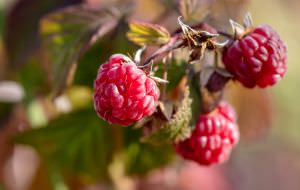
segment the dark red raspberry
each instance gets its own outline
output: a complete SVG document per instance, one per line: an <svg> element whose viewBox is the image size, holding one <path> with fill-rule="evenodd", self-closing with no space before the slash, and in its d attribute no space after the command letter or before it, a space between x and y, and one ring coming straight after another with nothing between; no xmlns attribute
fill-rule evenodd
<svg viewBox="0 0 300 190"><path fill-rule="evenodd" d="M222 163L227 160L233 147L236 145L239 139L239 133L238 128L236 122L236 115L234 109L228 104L222 101L215 109L215 110L207 114L201 115L200 116L191 137L177 144L175 144L175 148L178 154L179 154L186 159L195 161L200 164L205 165L209 165L213 164Z"/></svg>
<svg viewBox="0 0 300 190"><path fill-rule="evenodd" d="M269 86L273 85L279 81L284 75L286 71L287 67L287 49L284 43L276 32L270 26L266 25L262 25L255 28L241 38L236 40L224 51L223 56L223 61L226 68L234 77L234 78L242 83L245 87L252 88L256 86L256 85L263 88Z"/></svg>
<svg viewBox="0 0 300 190"><path fill-rule="evenodd" d="M101 65L96 79L94 82L94 106L97 113L100 117L112 124L118 124L123 126L127 126L139 120L144 117L151 115L155 110L160 93L156 83L150 78L130 60L126 55L116 54L111 56L108 62Z"/></svg>

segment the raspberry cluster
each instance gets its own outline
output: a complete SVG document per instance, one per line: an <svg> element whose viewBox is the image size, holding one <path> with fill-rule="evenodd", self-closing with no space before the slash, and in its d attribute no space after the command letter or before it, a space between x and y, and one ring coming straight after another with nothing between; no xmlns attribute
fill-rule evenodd
<svg viewBox="0 0 300 190"><path fill-rule="evenodd" d="M191 73L192 77L182 77L182 79L189 79L201 86L200 92L202 96L202 108L207 111L203 105L208 104L210 108L217 104L211 112L201 114L190 137L190 133L179 134L179 131L190 131L189 124L190 118L184 116L193 114L181 114L179 104L179 98L167 99L170 94L190 88L182 88L183 82L178 84L177 88L168 94L164 85L160 106L157 113L144 123L140 122L146 129L151 128L151 133L160 132L164 135L172 136L171 140L177 153L185 159L192 160L203 165L210 165L224 162L228 159L233 147L239 142L239 133L236 114L234 110L228 103L221 101L222 92L227 82L232 79L238 81L247 88L259 87L263 88L274 85L285 75L287 68L287 49L284 43L274 29L267 25L252 27L249 14L245 23L246 28L232 21L233 30L237 33L233 36L223 33L226 37L230 38L230 43L218 43L215 37L222 33L204 23L191 27L183 23L179 16L178 23L182 27L172 34L163 37L170 38L166 44L159 43L160 49L156 50L143 64L144 69L151 69L155 58L169 53L178 48L189 48L190 52L188 62L200 64L201 72L196 71L196 67L189 67L194 72L186 72L187 76ZM168 81L166 81L168 69L164 70L164 80L153 76L150 77L131 60L126 55L116 54L110 57L107 63L102 64L98 72L97 78L94 82L94 106L97 113L101 118L112 124L127 126L153 114L158 104L160 93L155 81L162 82L165 86ZM201 62L205 50L215 51L214 64ZM178 123L182 120L187 121L185 127L170 124L170 120L178 112L181 118L173 121ZM219 48L222 53L222 58L225 68L218 65ZM177 133L184 140L177 143ZM151 30L160 30L160 27L152 25ZM150 27L150 24L141 24L141 28ZM191 97L187 96L188 102L192 102ZM167 128L162 127L165 123L169 124ZM141 52L141 48L136 55L137 57ZM133 34L131 40L136 40ZM166 30L160 31L165 34Z"/></svg>
<svg viewBox="0 0 300 190"><path fill-rule="evenodd" d="M205 165L209 165L218 163L222 163L227 160L233 147L236 145L239 139L239 133L238 128L236 122L236 114L233 108L227 103L222 102L211 112L206 114L200 115L199 119L193 132L190 138L187 139L174 145L177 152L181 156L186 159L195 161L200 164Z"/></svg>
<svg viewBox="0 0 300 190"><path fill-rule="evenodd" d="M234 77L237 80L242 83L245 87L252 88L256 86L262 87L262 88L273 85L279 81L284 75L286 71L287 67L287 49L284 43L280 38L278 34L268 25L262 25L252 29L247 33L239 39L235 40L223 53L223 61L226 68Z"/></svg>
<svg viewBox="0 0 300 190"><path fill-rule="evenodd" d="M130 60L126 55L116 54L110 57L108 62L101 65L96 79L94 82L94 106L97 113L100 117L112 124L116 124L124 126L128 126L144 117L151 115L155 110L160 93L155 81L148 77L142 70L138 68L134 62Z"/></svg>

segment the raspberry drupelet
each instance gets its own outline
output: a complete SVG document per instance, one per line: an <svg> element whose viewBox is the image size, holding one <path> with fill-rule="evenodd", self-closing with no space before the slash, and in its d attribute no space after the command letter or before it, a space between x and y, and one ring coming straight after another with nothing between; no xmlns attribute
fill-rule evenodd
<svg viewBox="0 0 300 190"><path fill-rule="evenodd" d="M262 25L251 29L242 36L234 41L223 53L223 62L227 70L233 75L235 79L242 83L245 87L252 88L256 86L263 88L276 84L284 75L287 69L287 50L286 46L277 33L268 25Z"/></svg>
<svg viewBox="0 0 300 190"><path fill-rule="evenodd" d="M155 110L160 93L155 81L150 78L140 69L136 65L132 60L126 56L121 54L115 54L110 57L108 62L101 65L99 69L97 77L94 83L94 106L97 113L100 117L112 124L116 124L124 126L128 126L141 119L152 114Z"/></svg>
<svg viewBox="0 0 300 190"><path fill-rule="evenodd" d="M211 112L206 114L200 115L195 128L190 138L176 144L175 145L176 152L180 155L185 159L194 161L202 165L219 164L225 162L228 158L231 152L232 148L236 145L239 140L239 133L238 128L236 122L236 114L233 108L227 103L222 102Z"/></svg>

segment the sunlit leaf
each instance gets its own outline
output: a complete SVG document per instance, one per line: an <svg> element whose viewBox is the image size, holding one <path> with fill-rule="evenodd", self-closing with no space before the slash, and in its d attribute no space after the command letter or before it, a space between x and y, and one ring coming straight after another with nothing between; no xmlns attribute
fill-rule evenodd
<svg viewBox="0 0 300 190"><path fill-rule="evenodd" d="M84 6L73 6L48 15L41 20L40 29L42 40L42 44L45 51L45 57L51 66L53 74L53 80L54 96L59 95L67 85L71 83L76 69L76 65L77 61L90 44L94 42L113 29L117 25L121 12L115 13L115 11L110 11L104 8L95 10Z"/></svg>
<svg viewBox="0 0 300 190"><path fill-rule="evenodd" d="M168 43L170 39L170 35L168 31L163 27L159 25L147 23L139 22L130 22L129 25L130 30L127 34L127 37L133 42L137 44L142 46L145 45L160 45Z"/></svg>

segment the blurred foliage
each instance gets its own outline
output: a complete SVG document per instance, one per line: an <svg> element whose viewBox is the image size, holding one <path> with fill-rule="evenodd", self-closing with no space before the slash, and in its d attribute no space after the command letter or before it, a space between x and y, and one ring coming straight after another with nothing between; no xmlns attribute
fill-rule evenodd
<svg viewBox="0 0 300 190"><path fill-rule="evenodd" d="M47 78L46 71L44 70L40 61L36 59L31 59L30 61L19 70L16 73L16 79L24 88L26 96L24 101L27 103L35 98L37 94L44 94L50 91Z"/></svg>
<svg viewBox="0 0 300 190"><path fill-rule="evenodd" d="M163 166L167 164L172 160L173 156L173 151L172 146L168 144L160 145L152 145L143 143L139 143L138 139L134 142L129 143L125 150L126 151L125 158L125 165L126 173L129 175L144 175L155 168L158 168Z"/></svg>
<svg viewBox="0 0 300 190"><path fill-rule="evenodd" d="M38 99L33 101L28 104L27 111L28 119L32 128L40 127L46 125L48 122L48 120L45 109L44 110L43 103L39 100Z"/></svg>
<svg viewBox="0 0 300 190"><path fill-rule="evenodd" d="M183 17L185 21L192 21L196 22L203 19L203 18L209 14L209 3L205 2L206 1L192 0L181 0L179 3L180 7L179 8L180 12Z"/></svg>
<svg viewBox="0 0 300 190"><path fill-rule="evenodd" d="M162 144L158 145L143 143L139 141L143 135L143 129L137 129L133 130L129 127L127 127L122 129L124 136L123 135L124 141L124 148L123 152L125 165L125 171L127 175L144 175L155 168L161 167L167 164L172 160L174 155L173 150L171 145L167 144Z"/></svg>
<svg viewBox="0 0 300 190"><path fill-rule="evenodd" d="M5 127L5 121L6 123L8 119L10 114L13 109L13 104L9 103L6 103L0 102L0 130L3 127Z"/></svg>
<svg viewBox="0 0 300 190"><path fill-rule="evenodd" d="M15 141L16 143L29 145L35 148L49 164L61 169L63 171L73 175L75 174L91 180L107 179L108 175L107 167L109 166L112 160L112 154L117 145L116 133L108 123L98 118L92 109L86 109L73 112L69 114L64 114L50 122L44 127L27 131L16 136ZM141 130L133 130L128 127L117 132L124 137L124 148L123 153L125 157L125 161L126 174L131 175L142 174L146 173L154 168L162 166L170 162L173 156L171 145L152 145L139 142L142 135ZM160 155L159 159L156 155Z"/></svg>
<svg viewBox="0 0 300 190"><path fill-rule="evenodd" d="M5 12L2 7L1 9L0 7L0 33L1 37L3 35L5 20Z"/></svg>
<svg viewBox="0 0 300 190"><path fill-rule="evenodd" d="M120 12L117 14L109 10L104 8L97 10L82 6L73 6L51 14L45 17L41 20L41 25L40 29L43 47L47 56L47 62L51 64L51 68L53 76L52 80L54 92L54 96L61 94L66 86L71 84L75 73L77 61L90 44L115 28L122 13Z"/></svg>
<svg viewBox="0 0 300 190"><path fill-rule="evenodd" d="M112 140L112 131L108 124L96 116L93 109L87 109L64 115L52 121L45 127L28 131L16 136L15 141L18 143L30 145L34 147L43 157L43 158L51 163L56 165L60 168L72 173L80 175L87 176L92 179L97 180L101 178L107 178L107 168L112 158L113 143Z"/></svg>
<svg viewBox="0 0 300 190"><path fill-rule="evenodd" d="M92 93L93 95L92 89L86 86L77 86L73 85L72 88L67 89L66 94L70 102L71 106L73 110L77 110L85 108L86 106L91 104L92 100Z"/></svg>
<svg viewBox="0 0 300 190"><path fill-rule="evenodd" d="M17 67L19 65L25 63L30 56L33 55L33 51L35 51L39 45L38 38L38 27L39 19L44 15L49 12L59 8L65 7L69 5L81 3L83 0L45 0L41 1L29 0L17 0L15 4L8 14L5 25L5 34L4 39L6 48L11 66Z"/></svg>

